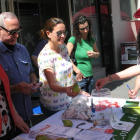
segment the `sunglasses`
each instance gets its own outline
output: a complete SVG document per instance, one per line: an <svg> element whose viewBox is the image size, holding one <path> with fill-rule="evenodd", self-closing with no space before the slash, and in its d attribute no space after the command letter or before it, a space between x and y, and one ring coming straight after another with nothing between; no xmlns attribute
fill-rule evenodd
<svg viewBox="0 0 140 140"><path fill-rule="evenodd" d="M20 28L16 30L8 30L5 28L1 26L0 27L1 28L7 32L8 32L9 35L15 35L13 34L18 33L22 31L24 29L22 27L18 27Z"/></svg>
<svg viewBox="0 0 140 140"><path fill-rule="evenodd" d="M67 37L68 32L69 31L58 31L57 33L56 31L57 37L60 37L63 33L65 37L66 35Z"/></svg>
<svg viewBox="0 0 140 140"><path fill-rule="evenodd" d="M85 29L89 29L89 25L88 25L84 28L79 28L79 30L84 31Z"/></svg>

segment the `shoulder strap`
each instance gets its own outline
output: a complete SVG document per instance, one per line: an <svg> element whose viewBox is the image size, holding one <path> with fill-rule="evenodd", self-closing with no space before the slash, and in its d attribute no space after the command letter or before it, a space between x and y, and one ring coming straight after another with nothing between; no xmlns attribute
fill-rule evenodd
<svg viewBox="0 0 140 140"><path fill-rule="evenodd" d="M73 51L74 53L74 55L77 47L77 40L75 40Z"/></svg>
<svg viewBox="0 0 140 140"><path fill-rule="evenodd" d="M77 64L77 62L75 57L75 53L77 46L77 40L75 40L74 47L71 53L70 58L73 62L76 66Z"/></svg>

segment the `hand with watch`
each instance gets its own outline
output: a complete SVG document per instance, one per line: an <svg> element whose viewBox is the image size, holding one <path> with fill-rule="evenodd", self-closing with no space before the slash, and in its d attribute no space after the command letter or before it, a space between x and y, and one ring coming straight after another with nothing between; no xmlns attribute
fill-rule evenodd
<svg viewBox="0 0 140 140"><path fill-rule="evenodd" d="M102 87L108 83L113 82L113 79L111 75L108 75L107 77L100 79L98 79L95 85L96 88L97 86L97 89L95 90L99 91Z"/></svg>

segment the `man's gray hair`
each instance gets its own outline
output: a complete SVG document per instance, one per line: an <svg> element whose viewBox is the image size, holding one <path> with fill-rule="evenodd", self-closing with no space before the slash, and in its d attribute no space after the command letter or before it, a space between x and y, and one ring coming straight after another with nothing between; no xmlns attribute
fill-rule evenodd
<svg viewBox="0 0 140 140"><path fill-rule="evenodd" d="M14 13L10 12L4 12L0 14L0 26L6 27L5 26L5 19L7 18L12 19L13 18L17 18L17 17Z"/></svg>

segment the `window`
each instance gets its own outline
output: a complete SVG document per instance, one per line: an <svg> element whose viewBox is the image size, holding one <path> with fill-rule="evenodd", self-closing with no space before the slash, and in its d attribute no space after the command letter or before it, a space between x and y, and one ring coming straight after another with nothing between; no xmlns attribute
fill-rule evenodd
<svg viewBox="0 0 140 140"><path fill-rule="evenodd" d="M97 15L96 8L94 0L72 0L72 19L73 23L75 19L78 15L84 15L90 18L92 22L93 37L96 39L96 43L99 51L100 53L101 54L101 46L100 42L99 29ZM96 59L94 60L92 66L95 67L100 67L102 64L101 55L100 56Z"/></svg>
<svg viewBox="0 0 140 140"><path fill-rule="evenodd" d="M120 0L120 11L121 19L124 20L136 20L133 16L134 14L137 10L138 4L138 0Z"/></svg>

